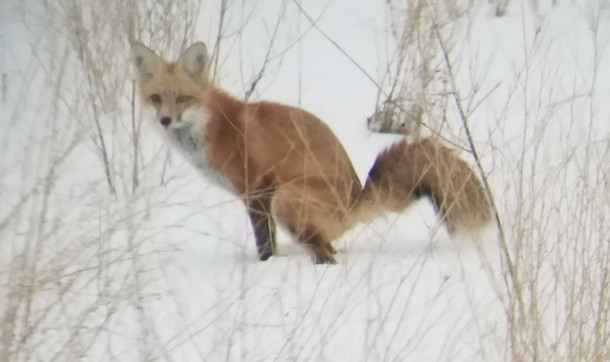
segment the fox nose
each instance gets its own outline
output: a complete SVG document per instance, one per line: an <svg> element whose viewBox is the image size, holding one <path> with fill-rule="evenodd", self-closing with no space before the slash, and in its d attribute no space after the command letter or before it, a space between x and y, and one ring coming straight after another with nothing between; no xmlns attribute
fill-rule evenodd
<svg viewBox="0 0 610 362"><path fill-rule="evenodd" d="M169 126L169 125L171 122L171 118L166 116L160 119L160 123L165 127Z"/></svg>

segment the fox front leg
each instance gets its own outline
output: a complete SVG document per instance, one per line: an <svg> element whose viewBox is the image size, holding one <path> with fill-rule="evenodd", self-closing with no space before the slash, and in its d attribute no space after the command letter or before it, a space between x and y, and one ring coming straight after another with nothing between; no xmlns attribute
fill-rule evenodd
<svg viewBox="0 0 610 362"><path fill-rule="evenodd" d="M248 214L254 231L258 255L259 258L262 262L266 260L277 253L276 236L276 230L275 223L271 211L271 194L266 192L251 198L251 199L248 205Z"/></svg>

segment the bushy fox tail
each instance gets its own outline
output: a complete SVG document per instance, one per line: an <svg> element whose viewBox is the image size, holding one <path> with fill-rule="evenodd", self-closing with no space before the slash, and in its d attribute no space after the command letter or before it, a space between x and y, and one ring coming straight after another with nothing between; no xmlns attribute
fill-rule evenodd
<svg viewBox="0 0 610 362"><path fill-rule="evenodd" d="M471 232L486 225L490 220L489 204L480 182L468 165L449 149L430 139L426 139L415 143L399 142L381 153L370 171L354 214L358 221L365 221L386 211L397 212L403 211L414 201L423 196L429 197L434 204L440 216L446 223L450 231Z"/></svg>

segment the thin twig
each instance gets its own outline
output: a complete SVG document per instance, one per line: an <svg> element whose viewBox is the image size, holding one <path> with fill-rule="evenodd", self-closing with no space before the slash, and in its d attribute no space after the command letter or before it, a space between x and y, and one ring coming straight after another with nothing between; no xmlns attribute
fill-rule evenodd
<svg viewBox="0 0 610 362"><path fill-rule="evenodd" d="M136 127L135 106L135 81L136 80L132 81L131 104L131 114L132 136L133 155L132 178L132 193L135 193L139 185L138 172L138 159L139 137L139 127Z"/></svg>
<svg viewBox="0 0 610 362"><path fill-rule="evenodd" d="M463 128L465 132L471 153L475 162L479 175L483 183L484 189L490 203L497 228L503 254L507 262L508 269L519 304L519 309L521 317L525 317L525 306L523 298L518 275L514 263L510 254L504 230L499 212L495 202L494 195L484 170L468 124L468 120L461 101L457 87L455 83L455 77L451 61L443 40L441 36L436 22L432 19L434 33L439 43L442 53L450 78L452 90L452 96L454 100L461 119Z"/></svg>
<svg viewBox="0 0 610 362"><path fill-rule="evenodd" d="M250 88L246 92L244 98L247 102L255 90L258 83L262 78L266 69L267 65L269 64L270 60L271 51L274 45L277 35L280 23L284 15L286 10L286 5L282 4L275 24L273 33L268 46L264 61L259 71L252 82Z"/></svg>
<svg viewBox="0 0 610 362"><path fill-rule="evenodd" d="M371 81L385 96L387 96L380 85L377 82L361 65L356 62L354 58L349 55L341 46L323 31L320 29L314 19L306 12L298 1L292 0L293 3L298 7L300 11L307 19L314 28L338 50L355 66L363 73L365 77Z"/></svg>
<svg viewBox="0 0 610 362"><path fill-rule="evenodd" d="M216 39L214 47L210 61L214 63L214 69L212 75L212 79L215 80L217 76L219 59L220 49L221 44L224 33L224 29L225 17L227 9L227 0L222 0L221 3L219 24L218 27Z"/></svg>

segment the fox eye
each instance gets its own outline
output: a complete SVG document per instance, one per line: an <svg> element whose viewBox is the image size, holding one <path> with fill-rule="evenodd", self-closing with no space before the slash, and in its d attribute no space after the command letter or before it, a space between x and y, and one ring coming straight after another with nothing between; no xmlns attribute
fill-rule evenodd
<svg viewBox="0 0 610 362"><path fill-rule="evenodd" d="M156 94L152 94L149 98L151 102L155 104L159 104L161 103L161 99L160 95Z"/></svg>
<svg viewBox="0 0 610 362"><path fill-rule="evenodd" d="M187 95L181 95L177 97L176 100L177 103L184 103L192 101L194 98L194 97Z"/></svg>

